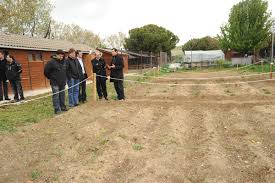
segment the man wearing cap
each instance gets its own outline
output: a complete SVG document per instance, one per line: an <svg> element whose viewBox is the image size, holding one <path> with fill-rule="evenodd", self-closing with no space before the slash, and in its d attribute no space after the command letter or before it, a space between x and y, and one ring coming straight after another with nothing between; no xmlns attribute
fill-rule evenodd
<svg viewBox="0 0 275 183"><path fill-rule="evenodd" d="M61 50L57 50L56 55L52 56L52 60L47 63L44 70L44 74L50 81L51 86L53 94L52 100L55 114L59 114L63 111L67 111L67 109L65 103L65 89L67 78L66 72L67 68L67 64L66 66L64 59L65 57L65 53Z"/></svg>

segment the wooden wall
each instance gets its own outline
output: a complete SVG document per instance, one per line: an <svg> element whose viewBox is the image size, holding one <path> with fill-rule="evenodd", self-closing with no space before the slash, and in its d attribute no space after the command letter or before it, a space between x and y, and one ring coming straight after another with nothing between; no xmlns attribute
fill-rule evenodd
<svg viewBox="0 0 275 183"><path fill-rule="evenodd" d="M49 60L50 62L52 54L56 54L54 52L36 51L23 50L19 50L9 49L11 50L6 50L10 53L9 54L15 57L15 60L21 64L22 64L23 73L22 74L22 82L23 88L25 91L45 88L50 86L49 80L44 76L44 67ZM91 62L92 58L91 55L87 54L83 54L83 58L86 69L86 71L88 74L88 76L91 76L92 72L91 73L92 69ZM28 54L31 54L40 53L42 54L42 59L40 62L39 60L35 61L29 61L28 58Z"/></svg>

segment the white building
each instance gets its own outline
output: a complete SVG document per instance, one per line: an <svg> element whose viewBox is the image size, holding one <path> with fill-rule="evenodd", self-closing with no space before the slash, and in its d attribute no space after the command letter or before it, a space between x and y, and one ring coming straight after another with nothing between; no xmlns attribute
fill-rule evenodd
<svg viewBox="0 0 275 183"><path fill-rule="evenodd" d="M220 60L225 60L225 55L222 50L210 50L208 51L185 51L184 54L184 63L195 63L208 62L212 62Z"/></svg>

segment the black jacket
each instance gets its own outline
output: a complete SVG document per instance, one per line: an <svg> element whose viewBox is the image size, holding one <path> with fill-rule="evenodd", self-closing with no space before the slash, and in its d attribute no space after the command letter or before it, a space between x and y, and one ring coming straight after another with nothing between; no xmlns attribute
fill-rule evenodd
<svg viewBox="0 0 275 183"><path fill-rule="evenodd" d="M124 77L123 73L124 63L123 58L119 56L116 56L112 58L111 66L112 65L114 64L115 66L115 68L111 68L111 72L110 77L112 78L123 79ZM112 79L110 81L112 82L116 80Z"/></svg>
<svg viewBox="0 0 275 183"><path fill-rule="evenodd" d="M95 74L102 76L107 76L106 71L106 65L104 60L102 59L97 60L96 58L91 61L92 63L93 69L93 73L97 73Z"/></svg>
<svg viewBox="0 0 275 183"><path fill-rule="evenodd" d="M62 61L58 61L54 55L53 58L53 59L47 63L44 69L44 75L50 80L50 84L53 86L64 86L66 85L67 77L66 73L67 69L67 65L66 65L64 60Z"/></svg>
<svg viewBox="0 0 275 183"><path fill-rule="evenodd" d="M22 68L21 64L14 60L11 64L7 63L6 66L6 71L5 71L7 79L11 81L12 80L20 80L21 78L20 79L20 75L22 72Z"/></svg>
<svg viewBox="0 0 275 183"><path fill-rule="evenodd" d="M69 59L68 57L65 61L67 65L67 78L68 80L73 79L81 79L82 72L80 72L81 70L81 66L78 60L77 59L73 59L69 57Z"/></svg>
<svg viewBox="0 0 275 183"><path fill-rule="evenodd" d="M0 81L6 81L7 79L5 72L6 72L6 62L7 62L5 58L4 60L0 60Z"/></svg>

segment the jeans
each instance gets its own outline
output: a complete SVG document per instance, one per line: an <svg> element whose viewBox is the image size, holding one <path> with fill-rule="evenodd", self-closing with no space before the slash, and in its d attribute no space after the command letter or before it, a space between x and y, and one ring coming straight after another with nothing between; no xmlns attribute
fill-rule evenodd
<svg viewBox="0 0 275 183"><path fill-rule="evenodd" d="M4 81L0 80L0 100L3 100L3 96L4 94L4 99L8 99L8 84L6 80Z"/></svg>
<svg viewBox="0 0 275 183"><path fill-rule="evenodd" d="M54 95L52 97L53 105L55 112L61 112L59 111L64 110L66 109L65 102L65 86L53 86L52 84L51 89L52 87L52 92Z"/></svg>
<svg viewBox="0 0 275 183"><path fill-rule="evenodd" d="M124 90L123 81L121 80L117 81L119 80L115 81L114 80L114 85L116 92L118 96L117 95L118 100L124 100L125 99Z"/></svg>
<svg viewBox="0 0 275 183"><path fill-rule="evenodd" d="M78 105L79 101L78 96L79 98L79 80L75 79L71 79L67 81L68 86L69 88L68 92L69 98L69 106L72 107Z"/></svg>
<svg viewBox="0 0 275 183"><path fill-rule="evenodd" d="M99 98L102 98L104 95L104 98L107 98L108 97L106 83L106 78L98 77L96 79L96 83L97 91Z"/></svg>
<svg viewBox="0 0 275 183"><path fill-rule="evenodd" d="M10 80L10 84L11 84L14 95L14 100L19 100L19 95L20 97L20 99L24 99L23 88L22 90L21 80Z"/></svg>

